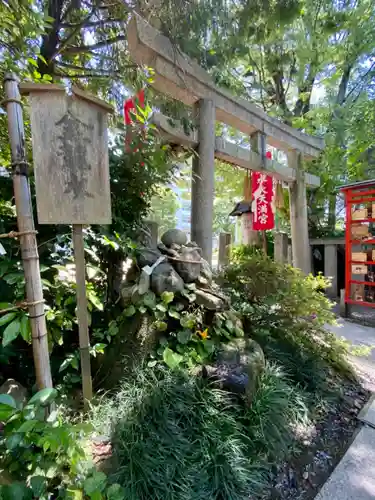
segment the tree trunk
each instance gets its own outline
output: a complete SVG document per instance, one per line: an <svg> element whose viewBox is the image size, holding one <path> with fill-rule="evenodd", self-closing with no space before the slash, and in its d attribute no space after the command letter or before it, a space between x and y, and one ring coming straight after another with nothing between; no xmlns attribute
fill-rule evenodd
<svg viewBox="0 0 375 500"><path fill-rule="evenodd" d="M351 71L352 67L352 65L348 63L345 67L340 83L338 92L336 100L336 104L340 106L344 104L348 85Z"/></svg>
<svg viewBox="0 0 375 500"><path fill-rule="evenodd" d="M292 114L296 117L305 115L310 109L310 105L312 92L316 76L317 75L309 75L304 84L301 88L300 87L298 92L299 96ZM308 99L306 95L306 94L308 94Z"/></svg>
<svg viewBox="0 0 375 500"><path fill-rule="evenodd" d="M330 231L334 232L336 224L336 194L331 194L329 198L328 211L328 227Z"/></svg>
<svg viewBox="0 0 375 500"><path fill-rule="evenodd" d="M125 257L123 251L110 251L108 256L107 265L107 304L115 304L120 296L122 282L124 273L123 268Z"/></svg>
<svg viewBox="0 0 375 500"><path fill-rule="evenodd" d="M53 76L55 67L54 60L54 56L57 50L59 42L59 28L64 0L48 0L48 16L54 19L51 27L43 36L40 51L42 58L38 60L38 70L41 75L42 76L47 74Z"/></svg>

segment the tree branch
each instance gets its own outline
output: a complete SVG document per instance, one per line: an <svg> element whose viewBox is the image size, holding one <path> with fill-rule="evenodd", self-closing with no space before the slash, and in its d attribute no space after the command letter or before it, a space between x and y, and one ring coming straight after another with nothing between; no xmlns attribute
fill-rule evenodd
<svg viewBox="0 0 375 500"><path fill-rule="evenodd" d="M64 47L68 44L70 40L72 40L75 36L81 29L86 21L90 21L89 20L94 13L94 7L81 23L78 23L71 33L68 35L66 39L61 41L59 48L57 49L53 55L53 59L54 58L63 51Z"/></svg>
<svg viewBox="0 0 375 500"><path fill-rule="evenodd" d="M94 7L98 10L108 10L112 8L119 7L120 3L121 5L121 6L126 8L125 3L126 2L113 2L115 3L101 5L97 5ZM83 4L88 8L92 8L92 4L90 2L86 1L82 1Z"/></svg>
<svg viewBox="0 0 375 500"><path fill-rule="evenodd" d="M97 43L96 44L88 45L76 46L68 47L63 51L67 54L75 54L84 52L88 52L92 50L114 44L118 42L118 41L122 41L126 40L127 37L124 35L119 35L119 36L111 38L108 39Z"/></svg>
<svg viewBox="0 0 375 500"><path fill-rule="evenodd" d="M109 19L104 19L96 21L89 21L83 20L82 22L78 23L62 23L61 22L60 27L66 29L85 28L94 27L102 25L111 23L124 22L123 18L111 19L107 18Z"/></svg>
<svg viewBox="0 0 375 500"><path fill-rule="evenodd" d="M71 10L75 8L75 2L72 0L70 2L66 7L62 13L60 20L62 20L61 21L65 19L71 11Z"/></svg>
<svg viewBox="0 0 375 500"><path fill-rule="evenodd" d="M67 63L60 61L56 61L57 66L73 70L80 71L86 71L98 73L114 74L119 73L120 75L121 71L119 70L107 70L99 68L88 68L81 66L76 65ZM121 67L121 69L130 68L134 68L138 66L135 64L129 64L131 65L126 65ZM74 76L76 75L72 75L70 76Z"/></svg>
<svg viewBox="0 0 375 500"><path fill-rule="evenodd" d="M287 97L292 79L292 75L295 70L296 64L296 56L294 50L293 53L293 61L291 65L289 75L289 79L286 90L285 91L285 96Z"/></svg>
<svg viewBox="0 0 375 500"><path fill-rule="evenodd" d="M350 96L359 86L363 85L364 81L367 77L373 70L375 66L375 62L374 61L366 73L361 77L360 83L359 81L348 93L345 98L345 101L348 101L347 100Z"/></svg>
<svg viewBox="0 0 375 500"><path fill-rule="evenodd" d="M117 77L120 75L117 73L108 73L104 74L90 73L85 73L69 74L65 73L55 72L54 75L60 78L74 78L81 79L86 78L90 79L97 78L104 78Z"/></svg>

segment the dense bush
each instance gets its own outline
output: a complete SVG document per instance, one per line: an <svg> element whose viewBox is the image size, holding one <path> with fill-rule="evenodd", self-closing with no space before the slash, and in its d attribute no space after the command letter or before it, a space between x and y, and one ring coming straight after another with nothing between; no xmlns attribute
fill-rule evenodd
<svg viewBox="0 0 375 500"><path fill-rule="evenodd" d="M103 399L93 411L93 425L101 433L105 432L112 436L115 456L112 479L125 487L126 500L199 500L205 498L215 500L243 500L255 497L263 491L267 484L269 466L273 460L284 456L293 439L294 424L306 419L306 408L301 395L290 384L280 369L273 365L267 364L250 408L227 392L223 392L213 385L184 371L171 371L165 368L138 368L131 378L126 379L113 399Z"/></svg>
<svg viewBox="0 0 375 500"><path fill-rule="evenodd" d="M160 297L150 290L142 294L142 282L131 288L132 293L131 302L125 310L122 316L129 317L137 315L141 315L150 319L148 333L150 339L154 338L155 350L151 352L149 365L154 366L161 360L172 369L179 365L191 367L197 364L207 364L214 358L217 350L223 342L227 342L237 337L243 337L244 334L239 316L232 310L222 311L214 314L196 303L196 287L194 283L186 284L181 293L163 292Z"/></svg>
<svg viewBox="0 0 375 500"><path fill-rule="evenodd" d="M286 455L295 438L295 424L305 425L309 422L308 412L302 392L295 386L284 372L275 364L267 363L266 368L259 380L258 387L251 405L245 412L245 422L247 435L250 439L252 455L262 454L270 461L278 459Z"/></svg>
<svg viewBox="0 0 375 500"><path fill-rule="evenodd" d="M335 321L331 308L332 304L322 292L330 283L323 277L304 276L301 271L290 266L277 263L259 253L252 253L243 255L225 269L221 278L224 286L231 295L234 307L243 314L246 333L259 342L263 349L267 358L280 364L294 380L310 390L323 389L332 383L332 378L338 373L348 376L353 376L352 369L346 360L347 348L336 336L328 331L324 326Z"/></svg>
<svg viewBox="0 0 375 500"><path fill-rule="evenodd" d="M121 486L117 484L108 484L106 475L93 469L86 455L84 440L91 427L87 424L71 424L56 410L46 415L47 408L56 398L57 392L53 389L44 389L33 396L23 408L19 408L12 397L4 394L0 394L0 419L3 427L0 434L0 469L8 474L0 476L0 499L6 500L57 499L76 498L98 500L120 500L124 498Z"/></svg>

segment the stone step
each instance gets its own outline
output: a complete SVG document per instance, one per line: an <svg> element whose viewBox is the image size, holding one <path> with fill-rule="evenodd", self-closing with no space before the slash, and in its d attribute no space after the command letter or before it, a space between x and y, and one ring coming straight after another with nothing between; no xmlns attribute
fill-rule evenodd
<svg viewBox="0 0 375 500"><path fill-rule="evenodd" d="M315 499L316 500L375 500L375 428L364 426L358 433L356 437L344 456L327 481Z"/></svg>

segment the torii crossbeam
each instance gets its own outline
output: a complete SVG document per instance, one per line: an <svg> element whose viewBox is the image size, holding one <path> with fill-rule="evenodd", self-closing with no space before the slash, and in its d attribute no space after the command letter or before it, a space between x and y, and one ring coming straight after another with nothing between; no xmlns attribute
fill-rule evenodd
<svg viewBox="0 0 375 500"><path fill-rule="evenodd" d="M296 181L296 173L295 169L281 164L274 160L264 157L252 150L237 145L218 136L215 137L215 157L223 162L252 171L266 171L280 180L289 183ZM185 132L180 122L176 120L172 120L161 113L154 113L152 117L152 122L158 129L162 135L168 142L194 149L198 146L198 134L195 132ZM304 172L305 183L307 187L316 188L320 186L320 177Z"/></svg>

